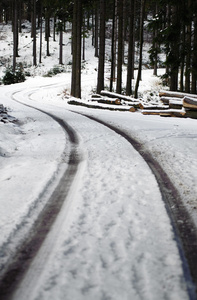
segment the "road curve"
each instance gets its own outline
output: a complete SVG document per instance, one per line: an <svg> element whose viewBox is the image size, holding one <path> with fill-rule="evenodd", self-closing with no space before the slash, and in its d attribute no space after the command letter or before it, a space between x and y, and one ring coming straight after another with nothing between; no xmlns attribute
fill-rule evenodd
<svg viewBox="0 0 197 300"><path fill-rule="evenodd" d="M71 145L71 149L69 157L69 165L57 187L50 199L46 207L45 211L41 214L32 234L29 239L19 253L14 262L4 277L0 286L0 295L2 300L11 298L13 292L24 275L36 253L38 252L58 213L61 209L62 203L64 202L70 186L77 171L77 167L80 161L80 158L77 151L78 141L76 134L72 128L63 120L49 113L47 113L61 125L68 134ZM194 229L194 225L189 221L189 217L183 206L181 205L181 199L177 191L168 177L157 162L152 158L151 154L146 151L145 150L140 143L121 130L109 124L98 119L85 114L80 114L104 125L123 137L138 151L149 165L157 180L168 212L171 219L177 241L178 247L183 261L185 277L187 282L191 281L190 272L191 272L193 280L196 283L197 274L195 272L195 264L197 255L196 246L196 233L190 229ZM197 299L191 282L191 286L189 290L190 299ZM188 222L181 223L177 221L184 218ZM176 207L172 209L172 204L176 203ZM191 240L193 244L191 248L190 246ZM55 210L55 214L50 213ZM42 110L38 109L40 111L46 113Z"/></svg>
<svg viewBox="0 0 197 300"><path fill-rule="evenodd" d="M145 149L138 141L120 129L98 118L89 115L84 113L78 113L109 128L126 139L140 154L149 166L153 173L158 183L167 212L170 218L173 229L175 234L177 245L179 250L180 256L182 260L185 278L188 284L188 292L191 299L196 299L197 285L197 235L196 228L187 211L182 202L181 197L178 191L175 187L165 171L164 171L160 165L153 157L150 152Z"/></svg>
<svg viewBox="0 0 197 300"><path fill-rule="evenodd" d="M20 246L15 256L14 261L8 266L6 271L0 279L0 299L3 300L11 299L14 292L16 288L25 274L33 259L39 250L44 241L62 206L65 201L69 191L71 185L77 172L80 161L81 160L78 149L78 138L74 130L63 120L52 114L39 109L35 108L36 109L48 115L61 125L67 135L70 142L70 150L67 167L62 176L60 180L48 201L44 208L39 215L32 229L27 240ZM32 105L27 105L19 101L17 101L27 106L34 108Z"/></svg>

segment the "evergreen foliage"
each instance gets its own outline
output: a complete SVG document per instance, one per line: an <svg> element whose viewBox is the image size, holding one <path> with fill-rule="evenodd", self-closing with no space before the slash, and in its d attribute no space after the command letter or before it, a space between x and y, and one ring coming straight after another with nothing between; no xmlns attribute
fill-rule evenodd
<svg viewBox="0 0 197 300"><path fill-rule="evenodd" d="M25 81L25 75L24 73L22 64L17 65L15 72L13 69L13 67L8 67L5 72L5 76L4 74L2 81L4 85L6 85L13 84L23 82Z"/></svg>

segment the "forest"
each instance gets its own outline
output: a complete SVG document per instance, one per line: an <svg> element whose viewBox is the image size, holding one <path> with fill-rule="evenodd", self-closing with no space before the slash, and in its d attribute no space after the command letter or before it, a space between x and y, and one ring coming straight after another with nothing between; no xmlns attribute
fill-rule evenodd
<svg viewBox="0 0 197 300"><path fill-rule="evenodd" d="M46 55L50 56L50 39L55 37L55 33L59 32L59 64L62 65L62 34L66 29L67 22L72 25L70 30L71 40L72 69L71 92L73 97L81 98L81 66L83 58L84 42L87 32L91 32L95 55L98 59L97 93L104 89L104 79L106 55L106 38L110 41L111 54L110 58L111 72L109 89L118 93L123 93L122 80L122 69L123 63L127 68L127 75L124 93L128 95L134 95L137 99L139 83L141 79L142 63L142 53L144 40L147 39L150 44L149 57L150 61L149 65L157 76L158 67L164 67L166 71L163 80L170 90L196 94L197 90L197 0L101 0L0 0L0 23L6 24L11 23L13 35L13 60L12 64L13 72L16 70L19 42L18 34L23 30L23 20L28 20L31 25L32 49L32 61L35 66L42 62L42 43L47 43L47 51ZM132 89L132 81L134 77L136 46L138 50L137 67L138 72L134 91ZM43 32L45 33L45 41L41 41ZM161 53L165 59L161 62L160 57Z"/></svg>

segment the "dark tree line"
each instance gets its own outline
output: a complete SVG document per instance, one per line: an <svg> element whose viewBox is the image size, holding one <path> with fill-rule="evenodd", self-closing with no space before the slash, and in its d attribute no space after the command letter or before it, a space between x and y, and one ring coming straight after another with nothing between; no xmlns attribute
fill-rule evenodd
<svg viewBox="0 0 197 300"><path fill-rule="evenodd" d="M98 94L105 87L105 75L106 53L105 45L107 39L111 46L111 69L109 81L111 91L115 89L118 94L122 92L124 87L127 95L134 94L137 98L139 83L141 79L142 61L143 57L142 54L144 38L148 36L151 43L150 54L150 62L154 70L154 74L157 75L157 69L160 65L159 54L165 54L165 66L166 70L165 81L169 86L171 90L179 90L189 92L196 93L197 73L197 0L85 0L1 0L0 7L0 22L7 23L12 20L13 32L13 67L15 70L16 64L16 58L18 55L18 34L22 29L21 25L23 19L31 21L33 47L32 51L33 59L33 64L37 65L37 50L39 46L40 51L39 60L39 64L42 60L42 43L43 21L45 24L45 41L47 45L46 55L50 56L50 38L56 39L55 31L59 31L59 64L63 64L63 33L66 22L72 22L72 31L71 35L72 45L71 49L72 55L72 69L71 92L73 96L81 98L81 61L85 56L85 32L91 30L92 34L92 44L95 49L95 56L98 57L98 69L97 90ZM136 44L139 44L139 50L136 85L132 91L136 57ZM126 81L123 87L122 72L123 63L127 65L127 74ZM49 21L53 19L52 23Z"/></svg>

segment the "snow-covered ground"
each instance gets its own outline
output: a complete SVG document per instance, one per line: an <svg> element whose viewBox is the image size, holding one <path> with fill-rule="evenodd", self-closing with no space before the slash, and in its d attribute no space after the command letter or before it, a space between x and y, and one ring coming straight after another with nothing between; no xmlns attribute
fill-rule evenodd
<svg viewBox="0 0 197 300"><path fill-rule="evenodd" d="M38 213L46 203L47 199L67 164L69 142L62 128L48 116L22 103L50 112L66 121L76 132L80 141L78 149L82 159L78 172L67 199L58 218L25 279L17 293L15 299L75 299L79 300L84 299L145 299L189 299L187 282L169 217L167 213L155 178L145 162L126 140L104 126L75 113L80 112L95 116L114 125L140 141L146 149L150 150L166 171L178 189L191 216L197 226L196 186L197 176L197 159L196 150L197 146L196 119L163 118L156 116L145 116L139 113L119 112L87 109L68 105L63 96L63 91L70 89L70 73L64 73L52 78L40 77L47 64L42 67L34 68L36 78L29 78L26 82L9 86L0 86L0 103L9 108L10 114L18 119L18 123L0 123L0 215L0 259L1 269L5 266L20 241L28 232ZM86 67L82 72L82 98L87 99L96 85L97 74L95 70L97 66L89 40ZM140 84L140 93L146 95L161 88L159 79L152 75L152 70L143 71L143 80ZM55 54L51 56L49 66L56 64L57 58ZM0 52L4 51L1 45Z"/></svg>

